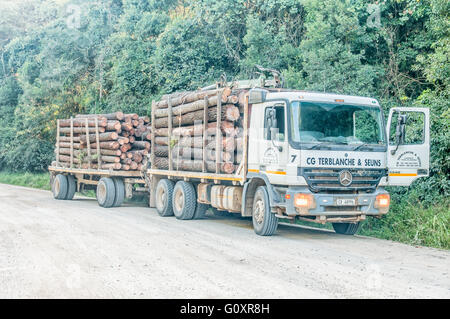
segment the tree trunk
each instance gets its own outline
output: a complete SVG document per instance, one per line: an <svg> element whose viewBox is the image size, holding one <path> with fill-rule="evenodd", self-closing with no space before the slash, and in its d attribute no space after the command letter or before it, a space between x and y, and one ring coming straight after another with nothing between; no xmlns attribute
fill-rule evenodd
<svg viewBox="0 0 450 319"><path fill-rule="evenodd" d="M187 113L180 116L174 116L172 119L172 123L175 127L179 125L193 125L196 121L203 122L203 110L198 110L198 111ZM223 105L222 110L221 119L224 121L234 121L238 120L240 116L239 109L235 106L231 104L226 104L228 105ZM217 107L209 107L208 110L208 121L212 122L217 120ZM155 120L155 128L168 127L168 117L164 117Z"/></svg>
<svg viewBox="0 0 450 319"><path fill-rule="evenodd" d="M201 160L203 156L203 148L178 147L174 147L172 151L172 159L176 159L178 154L180 158L187 159L192 159ZM216 161L216 151L212 149L206 149L206 159L209 161ZM233 155L229 152L222 152L219 162L231 162Z"/></svg>
<svg viewBox="0 0 450 319"><path fill-rule="evenodd" d="M74 127L73 130L74 133L78 133L85 134L86 132L86 128L84 127ZM60 133L65 134L70 134L71 130L71 128L69 127L61 127L60 129ZM90 133L96 133L96 128L94 127L88 127L89 134ZM98 127L98 132L101 133L105 132L105 127Z"/></svg>
<svg viewBox="0 0 450 319"><path fill-rule="evenodd" d="M115 150L119 149L120 145L118 141L108 141L104 142L100 142L100 148L103 149ZM96 149L97 145L96 143L93 143L89 146L91 146L91 151L94 149ZM82 148L86 150L87 146L85 143Z"/></svg>
<svg viewBox="0 0 450 319"><path fill-rule="evenodd" d="M104 117L108 119L109 120L119 120L119 121L124 119L124 115L123 112L113 112L115 113L103 114L80 114L76 115L76 118L87 118Z"/></svg>
<svg viewBox="0 0 450 319"><path fill-rule="evenodd" d="M100 152L101 155L117 156L121 156L122 152L119 150L111 150L104 149L100 150ZM59 150L59 154L68 155L70 155L70 148L60 148ZM86 150L80 150L74 149L74 156L77 157L81 154L87 155ZM97 154L97 149L91 149L91 154ZM57 150L55 148L55 154Z"/></svg>
<svg viewBox="0 0 450 319"><path fill-rule="evenodd" d="M185 171L195 171L202 172L202 160L189 160L181 159L177 161L173 159L173 166L174 170ZM167 170L169 167L168 158L162 157L155 157L155 165L157 168ZM220 172L229 174L233 173L235 169L235 165L231 163L220 163ZM207 161L206 166L208 172L215 172L216 167L215 162Z"/></svg>
<svg viewBox="0 0 450 319"><path fill-rule="evenodd" d="M104 141L117 140L119 137L117 133L115 132L108 132L104 133L100 133L99 135L99 139L100 141ZM89 134L89 141L92 142L96 142L96 134ZM81 144L86 144L86 135L80 135L80 140Z"/></svg>
<svg viewBox="0 0 450 319"><path fill-rule="evenodd" d="M75 127L85 127L86 123L85 119L79 118L75 118L73 119L72 119L74 128ZM104 117L98 117L98 125L99 127L103 127L107 126L108 120ZM70 127L70 123L72 121L69 119L60 119L59 121L60 127ZM95 123L94 119L88 119L88 127L95 127Z"/></svg>
<svg viewBox="0 0 450 319"><path fill-rule="evenodd" d="M197 136L203 134L203 126L202 124L196 125L177 127L172 130L172 136ZM233 122L229 121L222 121L221 124L221 130L224 135L230 136L234 136L237 132ZM207 124L207 135L215 135L216 132L217 122L211 122ZM160 128L155 130L155 136L168 136L168 128Z"/></svg>
<svg viewBox="0 0 450 319"><path fill-rule="evenodd" d="M154 105L156 109L161 109L168 108L168 98L171 98L171 103L172 107L182 104L186 103L190 103L195 101L204 99L206 97L216 96L219 90L215 89L214 90L210 90L190 92L179 92L175 94L167 95L163 96L161 100L155 103ZM227 97L231 94L231 88L223 88L222 100L224 103L227 101Z"/></svg>
<svg viewBox="0 0 450 319"><path fill-rule="evenodd" d="M60 148L69 148L71 147L71 143L69 142L60 142L59 145ZM80 149L81 147L80 143L73 143L73 148L76 149Z"/></svg>
<svg viewBox="0 0 450 319"><path fill-rule="evenodd" d="M145 141L135 141L133 144L133 148L139 149L143 149L150 150L151 144L149 142Z"/></svg>
<svg viewBox="0 0 450 319"><path fill-rule="evenodd" d="M187 113L196 111L201 109L204 110L205 101L204 99L200 99L186 104L181 104L177 106L173 107L172 104L172 115L181 115ZM167 117L169 113L168 108L155 109L155 118ZM216 106L218 103L218 96L212 96L208 98L208 107ZM236 99L227 97L221 100L224 103L232 103Z"/></svg>

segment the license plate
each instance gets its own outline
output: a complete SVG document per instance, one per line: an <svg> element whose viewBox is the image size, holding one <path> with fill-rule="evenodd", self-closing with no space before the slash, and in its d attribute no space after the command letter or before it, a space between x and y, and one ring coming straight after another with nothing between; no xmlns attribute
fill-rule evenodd
<svg viewBox="0 0 450 319"><path fill-rule="evenodd" d="M356 199L352 198L354 199L336 199L336 205L341 206L355 206L356 204Z"/></svg>

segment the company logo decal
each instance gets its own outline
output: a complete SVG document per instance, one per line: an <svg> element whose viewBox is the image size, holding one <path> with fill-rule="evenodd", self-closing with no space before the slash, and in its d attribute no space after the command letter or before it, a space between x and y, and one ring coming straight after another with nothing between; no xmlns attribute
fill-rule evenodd
<svg viewBox="0 0 450 319"><path fill-rule="evenodd" d="M339 177L340 184L343 186L349 186L352 182L352 175L348 170L344 170L340 172Z"/></svg>

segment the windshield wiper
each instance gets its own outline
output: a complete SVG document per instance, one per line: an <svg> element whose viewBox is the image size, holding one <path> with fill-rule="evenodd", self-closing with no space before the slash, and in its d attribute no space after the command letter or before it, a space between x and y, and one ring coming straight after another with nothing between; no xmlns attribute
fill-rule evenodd
<svg viewBox="0 0 450 319"><path fill-rule="evenodd" d="M367 143L363 143L363 144L358 145L353 149L351 150L353 151L357 150L363 147L368 147L373 150L373 146L372 148L371 144Z"/></svg>
<svg viewBox="0 0 450 319"><path fill-rule="evenodd" d="M338 144L339 145L348 145L348 143L344 142L321 142L323 143L318 143L314 145L307 149L310 150L315 149L319 149L323 146L330 148L330 146Z"/></svg>

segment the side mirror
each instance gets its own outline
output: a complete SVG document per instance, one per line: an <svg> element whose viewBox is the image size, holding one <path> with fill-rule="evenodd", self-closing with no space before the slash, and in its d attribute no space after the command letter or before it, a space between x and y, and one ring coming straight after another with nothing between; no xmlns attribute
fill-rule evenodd
<svg viewBox="0 0 450 319"><path fill-rule="evenodd" d="M267 129L267 138L272 141L275 136L276 132L273 131L276 130L277 130L277 125L276 112L274 108L268 110L266 117Z"/></svg>
<svg viewBox="0 0 450 319"><path fill-rule="evenodd" d="M397 145L396 149L392 150L391 153L393 155L395 154L397 150L399 145L404 144L405 141L406 129L407 115L399 115L397 122L395 137L396 145Z"/></svg>

